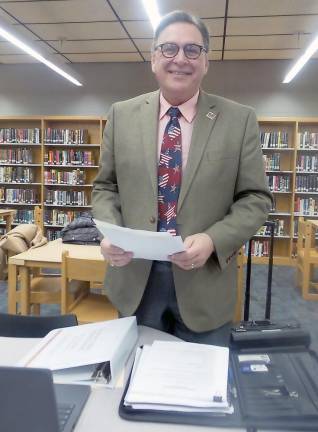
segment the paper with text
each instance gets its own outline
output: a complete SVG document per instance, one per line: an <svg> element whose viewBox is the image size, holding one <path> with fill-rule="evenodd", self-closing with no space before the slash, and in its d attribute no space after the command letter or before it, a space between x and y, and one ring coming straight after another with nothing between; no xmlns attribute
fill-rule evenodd
<svg viewBox="0 0 318 432"><path fill-rule="evenodd" d="M173 236L166 232L155 232L142 230L138 230L122 227L95 219L94 220L98 229L112 244L121 248L126 251L133 252L133 258L139 258L151 260L169 261L168 255L184 251L185 249L181 236Z"/></svg>
<svg viewBox="0 0 318 432"><path fill-rule="evenodd" d="M189 408L210 409L218 409L224 413L230 408L228 398L227 385L229 352L228 348L183 342L169 342L155 341L152 346L145 346L140 355L138 363L133 372L130 385L125 398L125 403L135 408L142 407L152 407L156 409L170 409L174 408L185 411Z"/></svg>

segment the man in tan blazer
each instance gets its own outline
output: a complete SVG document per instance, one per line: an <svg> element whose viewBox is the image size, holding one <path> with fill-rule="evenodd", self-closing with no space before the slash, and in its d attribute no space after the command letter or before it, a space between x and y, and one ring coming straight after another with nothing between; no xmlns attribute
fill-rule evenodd
<svg viewBox="0 0 318 432"><path fill-rule="evenodd" d="M134 259L131 252L120 249L104 239L101 244L103 254L111 263L105 283L109 297L122 316L136 314L138 323L167 331L189 341L226 344L230 323L233 317L236 298L236 252L253 235L266 219L271 203L271 196L266 184L257 122L253 109L205 92L200 89L201 82L208 69L209 34L202 21L184 12L177 11L163 17L155 33L151 63L161 90L114 104L109 111L104 135L99 172L94 182L93 197L93 213L96 218L130 228L157 231L158 224L158 167L163 130L168 121L167 108L178 107L181 113L180 124L182 139L182 177L176 216L177 231L184 241L186 251L171 256L171 262L163 262Z"/></svg>

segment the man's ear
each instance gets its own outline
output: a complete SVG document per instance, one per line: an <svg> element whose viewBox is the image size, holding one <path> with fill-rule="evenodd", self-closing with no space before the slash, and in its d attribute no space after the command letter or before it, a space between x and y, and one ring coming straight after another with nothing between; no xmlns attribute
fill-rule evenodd
<svg viewBox="0 0 318 432"><path fill-rule="evenodd" d="M209 67L209 62L207 54L205 56L205 75L208 71Z"/></svg>
<svg viewBox="0 0 318 432"><path fill-rule="evenodd" d="M156 55L155 51L152 51L151 54L151 68L153 73L157 72L156 71L155 60L155 53Z"/></svg>

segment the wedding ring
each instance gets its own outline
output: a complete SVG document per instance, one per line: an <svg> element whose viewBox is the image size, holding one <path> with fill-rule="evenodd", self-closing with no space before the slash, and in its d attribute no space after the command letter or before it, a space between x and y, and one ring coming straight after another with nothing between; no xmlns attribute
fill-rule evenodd
<svg viewBox="0 0 318 432"><path fill-rule="evenodd" d="M191 269L194 269L195 267L194 263L191 264Z"/></svg>

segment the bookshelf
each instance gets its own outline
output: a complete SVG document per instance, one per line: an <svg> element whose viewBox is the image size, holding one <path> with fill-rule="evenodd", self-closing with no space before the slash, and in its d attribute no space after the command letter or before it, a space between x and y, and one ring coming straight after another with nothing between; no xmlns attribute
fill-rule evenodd
<svg viewBox="0 0 318 432"><path fill-rule="evenodd" d="M279 265L293 265L295 260L298 225L298 219L301 215L305 218L318 218L318 118L259 118L260 134L265 167L269 185L274 197L275 204L268 218L275 221L274 264ZM257 232L253 261L257 263L268 263L269 237L264 227Z"/></svg>
<svg viewBox="0 0 318 432"><path fill-rule="evenodd" d="M16 208L16 213L12 226L22 223L39 223L49 240L57 239L62 228L83 212L91 209L91 194L92 184L98 168L102 132L106 122L104 118L92 116L63 116L13 117L1 116L0 121L0 208ZM4 222L0 227L4 233ZM39 210L42 215L39 220Z"/></svg>
<svg viewBox="0 0 318 432"><path fill-rule="evenodd" d="M91 210L91 193L93 180L97 172L103 130L106 122L105 118L94 116L40 116L18 117L0 116L0 208L11 208L17 210L12 224L32 222L40 224L46 236L51 240L58 237L62 227L86 210ZM265 117L259 119L259 123L266 174L276 202L268 218L276 223L274 254L274 264L279 265L294 265L295 258L298 218L303 217L309 219L318 219L318 118L303 118ZM253 262L258 263L267 263L269 235L263 227L256 235ZM0 229L5 230L5 222L0 223Z"/></svg>

